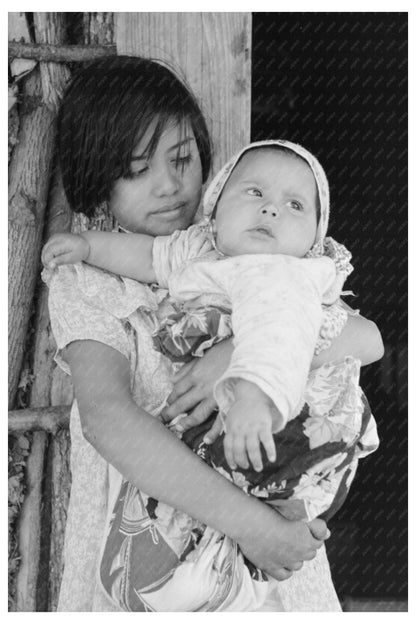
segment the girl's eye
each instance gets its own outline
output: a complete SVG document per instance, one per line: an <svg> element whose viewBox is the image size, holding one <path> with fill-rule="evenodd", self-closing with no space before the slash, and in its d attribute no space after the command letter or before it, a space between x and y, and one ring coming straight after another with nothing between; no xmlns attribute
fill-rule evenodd
<svg viewBox="0 0 416 624"><path fill-rule="evenodd" d="M179 154L172 162L173 163L176 169L183 171L186 166L189 165L192 159L192 154L190 153L188 154L180 156Z"/></svg>
<svg viewBox="0 0 416 624"><path fill-rule="evenodd" d="M255 188L249 188L247 191L247 192L250 196L261 197L262 197L262 193L259 189L254 187Z"/></svg>
<svg viewBox="0 0 416 624"><path fill-rule="evenodd" d="M292 199L289 203L290 207L297 211L302 211L303 209L303 207L301 203L297 201L293 200Z"/></svg>
<svg viewBox="0 0 416 624"><path fill-rule="evenodd" d="M147 164L145 165L132 165L131 169L128 173L126 177L129 179L137 178L143 175L147 172L149 168ZM135 167L137 168L132 168Z"/></svg>

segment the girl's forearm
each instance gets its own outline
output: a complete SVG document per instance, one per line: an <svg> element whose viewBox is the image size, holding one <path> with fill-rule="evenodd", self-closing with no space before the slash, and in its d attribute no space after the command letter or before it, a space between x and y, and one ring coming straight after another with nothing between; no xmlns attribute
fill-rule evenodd
<svg viewBox="0 0 416 624"><path fill-rule="evenodd" d="M384 350L383 342L379 331L375 323L359 315L355 316L349 315L346 325L340 335L334 339L330 347L313 358L311 367L314 369L328 362L345 357L349 355L353 356L360 360L363 366L370 364L378 360L383 356Z"/></svg>
<svg viewBox="0 0 416 624"><path fill-rule="evenodd" d="M86 262L92 265L109 271L113 273L148 283L154 282L156 279L153 269L152 260L153 237L141 234L129 234L113 232L99 232L90 230L82 233L82 237L88 242L90 249L89 255Z"/></svg>
<svg viewBox="0 0 416 624"><path fill-rule="evenodd" d="M205 464L178 439L161 423L136 406L134 402L126 401L122 403L116 400L111 403L107 399L105 404L97 407L84 418L84 435L97 451L127 479L143 491L173 507L181 510L204 523L238 541L243 541L247 528L246 519L265 511L262 505L255 499L247 496L235 486Z"/></svg>
<svg viewBox="0 0 416 624"><path fill-rule="evenodd" d="M255 514L260 523L269 510L257 500L248 497L234 485L209 467L159 421L137 406L131 395L130 384L130 366L128 360L115 350L99 342L83 340L71 343L66 349L65 354L70 367L84 435L103 457L117 469L123 476L145 492L217 529L240 542L247 528L247 522L243 519Z"/></svg>
<svg viewBox="0 0 416 624"><path fill-rule="evenodd" d="M102 343L90 340L72 342L64 351L70 367L84 434L100 454L141 490L186 513L237 541L244 554L257 566L279 579L283 568L296 569L297 562L313 557L321 542L316 540L305 523L288 521L266 505L243 492L203 462L157 420L138 407L131 397L130 384L130 366L128 360L117 351ZM316 527L324 538L326 526L322 521L317 521L323 526Z"/></svg>

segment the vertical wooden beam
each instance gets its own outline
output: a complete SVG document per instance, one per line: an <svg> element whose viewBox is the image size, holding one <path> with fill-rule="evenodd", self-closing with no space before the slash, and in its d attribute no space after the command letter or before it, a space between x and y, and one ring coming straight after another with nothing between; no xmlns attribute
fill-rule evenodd
<svg viewBox="0 0 416 624"><path fill-rule="evenodd" d="M63 556L63 549L71 480L69 463L70 451L70 437L68 431L61 430L52 438L48 462L50 469L50 525L51 529L50 536L49 582L48 611L53 612L57 610L58 600L64 565Z"/></svg>
<svg viewBox="0 0 416 624"><path fill-rule="evenodd" d="M115 27L116 43L118 54L149 57L162 60L172 66L179 75L185 76L187 82L201 103L210 129L214 147L214 171L224 164L227 159L250 140L251 84L251 13L169 13L165 12L144 13L115 13Z"/></svg>
<svg viewBox="0 0 416 624"><path fill-rule="evenodd" d="M13 402L19 376L30 314L33 308L33 298L37 279L46 205L54 147L57 114L59 102L69 77L69 71L65 66L52 63L40 63L27 79L22 92L23 105L18 144L14 151L10 167L9 206L9 380L9 403ZM48 596L48 576L44 573L49 563L49 544L47 540L45 553L41 554L41 539L42 511L44 507L43 473L47 436L43 433L34 433L32 445L27 464L27 479L28 493L23 504L19 527L19 540L21 563L17 579L17 611L45 610ZM37 43L65 43L64 13L33 13L34 31Z"/></svg>
<svg viewBox="0 0 416 624"><path fill-rule="evenodd" d="M50 544L48 611L56 611L58 604L60 588L64 566L63 553L65 530L71 478L69 462L70 454L70 439L68 431L60 431L51 442L47 468L48 480L47 486L51 519ZM55 344L51 331L47 306L47 292L44 286L39 308L34 366L35 377L39 377L39 383L34 382L31 398L31 406L64 405L72 403L73 391L70 378L53 362ZM89 229L111 230L114 226L114 220L104 205L96 218L88 219L80 214L72 215L65 196L59 171L57 169L49 199L49 210L46 239L55 232L71 228L72 232ZM113 44L113 13L83 13L83 38L85 44Z"/></svg>
<svg viewBox="0 0 416 624"><path fill-rule="evenodd" d="M67 69L61 67L57 68L45 67L41 64L32 71L25 81L22 91L21 119L17 144L14 150L10 164L9 205L9 405L13 405L19 378L36 280L38 275L39 259L43 228L44 215L49 185L49 178L54 145L57 111L57 102L68 77ZM37 35L44 43L58 43L63 32L50 24L54 21L59 21L55 15L40 14Z"/></svg>
<svg viewBox="0 0 416 624"><path fill-rule="evenodd" d="M42 486L44 466L44 459L47 442L47 433L37 432L33 434L33 439L26 466L26 494L20 515L18 532L19 538L19 549L21 556L21 560L16 582L16 611L31 612L37 611L37 588L39 577L40 543L42 496Z"/></svg>

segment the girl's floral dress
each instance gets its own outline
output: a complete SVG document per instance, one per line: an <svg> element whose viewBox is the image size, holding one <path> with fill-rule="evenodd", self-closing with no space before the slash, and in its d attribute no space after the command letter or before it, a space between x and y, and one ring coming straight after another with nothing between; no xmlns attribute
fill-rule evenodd
<svg viewBox="0 0 416 624"><path fill-rule="evenodd" d="M225 459L222 434L212 445L206 445L202 439L212 425L216 415L182 435L180 431L180 421L172 426L180 438L208 464L248 494L261 498L288 518L307 521L319 516L327 521L344 502L357 468L358 460L377 449L378 440L375 422L359 383L360 362L351 356L332 362L310 372L304 390L301 410L274 436L277 460L270 463L263 454L263 469L260 474L252 469L231 470ZM100 568L101 581L107 592L125 610L150 610L157 604L157 610L179 611L260 610L252 606L263 601L263 592L270 583L263 573L246 560L243 575L238 572L238 553L211 534L209 529L185 515L140 492L128 482L124 482L115 504ZM177 306L153 334L154 346L179 365L219 341L231 336L230 308L224 300L205 292L201 297ZM174 236L174 253L179 254L172 264L172 250L163 245L155 249L165 261L169 256L170 270L184 259L178 249L191 256L193 250L207 252L204 237L191 229ZM320 348L328 347L332 337L341 331L346 315L336 302L327 311L318 341ZM199 555L205 549L215 561L216 574L205 587L206 591L199 595L196 588L204 585ZM241 597L243 593L250 598L251 607L242 608ZM178 246L178 237L186 242Z"/></svg>

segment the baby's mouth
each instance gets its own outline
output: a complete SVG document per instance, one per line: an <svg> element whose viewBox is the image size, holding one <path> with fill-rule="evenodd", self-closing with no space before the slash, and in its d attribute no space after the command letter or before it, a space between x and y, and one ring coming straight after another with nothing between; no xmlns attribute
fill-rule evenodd
<svg viewBox="0 0 416 624"><path fill-rule="evenodd" d="M251 231L271 238L275 238L272 230L269 226L265 225L259 225L249 230Z"/></svg>

